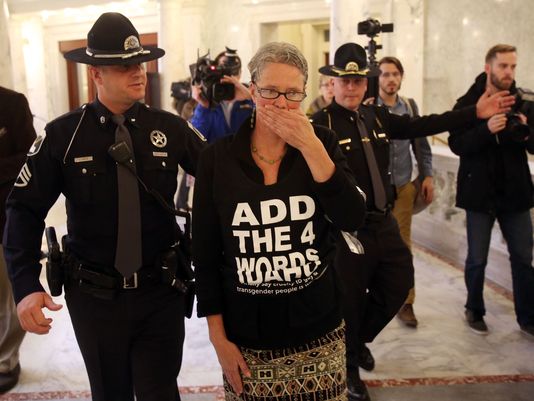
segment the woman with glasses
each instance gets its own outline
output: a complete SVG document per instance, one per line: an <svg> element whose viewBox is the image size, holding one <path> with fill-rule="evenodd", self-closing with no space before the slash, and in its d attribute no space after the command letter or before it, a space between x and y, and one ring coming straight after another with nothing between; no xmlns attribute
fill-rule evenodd
<svg viewBox="0 0 534 401"><path fill-rule="evenodd" d="M198 316L207 317L210 337L223 371L226 400L297 400L313 399L346 400L344 327L342 322L332 261L335 248L334 234L339 230L353 231L363 223L365 210L364 197L356 185L333 133L325 128L312 126L299 106L306 95L307 63L300 51L288 43L269 43L258 50L248 65L252 80L250 88L256 111L237 133L209 146L201 156L194 197L193 250L198 290Z"/></svg>

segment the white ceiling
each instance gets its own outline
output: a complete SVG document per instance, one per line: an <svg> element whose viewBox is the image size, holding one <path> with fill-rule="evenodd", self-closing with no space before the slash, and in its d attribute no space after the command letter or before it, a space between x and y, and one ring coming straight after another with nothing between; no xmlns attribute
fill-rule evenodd
<svg viewBox="0 0 534 401"><path fill-rule="evenodd" d="M67 8L74 8L105 3L109 3L110 1L121 2L124 0L6 0L9 11L12 14L38 12L44 10L53 10Z"/></svg>

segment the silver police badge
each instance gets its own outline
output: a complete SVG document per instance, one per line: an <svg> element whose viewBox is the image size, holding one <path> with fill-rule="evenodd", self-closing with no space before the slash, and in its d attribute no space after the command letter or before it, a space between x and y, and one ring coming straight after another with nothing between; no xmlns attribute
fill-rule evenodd
<svg viewBox="0 0 534 401"><path fill-rule="evenodd" d="M133 35L127 37L124 42L124 50L136 49L140 47L140 45L139 41L137 37Z"/></svg>
<svg viewBox="0 0 534 401"><path fill-rule="evenodd" d="M158 130L155 130L150 133L150 137L151 143L155 146L159 148L162 148L166 146L167 142L167 138L164 133Z"/></svg>

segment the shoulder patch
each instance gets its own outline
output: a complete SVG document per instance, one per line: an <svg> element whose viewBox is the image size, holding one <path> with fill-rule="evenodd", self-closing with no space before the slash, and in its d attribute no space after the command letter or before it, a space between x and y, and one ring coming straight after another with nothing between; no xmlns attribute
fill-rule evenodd
<svg viewBox="0 0 534 401"><path fill-rule="evenodd" d="M45 136L43 135L38 135L29 150L27 155L28 157L36 155L39 151L44 141Z"/></svg>
<svg viewBox="0 0 534 401"><path fill-rule="evenodd" d="M204 142L208 141L205 138L202 133L195 128L190 121L186 121L190 129L194 131L197 136Z"/></svg>
<svg viewBox="0 0 534 401"><path fill-rule="evenodd" d="M18 176L14 185L16 187L25 187L29 184L31 177L32 176L29 168L27 163L25 163L22 168Z"/></svg>

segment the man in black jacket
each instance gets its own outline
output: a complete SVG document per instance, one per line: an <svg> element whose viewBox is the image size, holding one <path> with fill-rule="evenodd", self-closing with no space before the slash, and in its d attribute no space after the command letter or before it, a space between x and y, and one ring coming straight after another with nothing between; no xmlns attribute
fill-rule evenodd
<svg viewBox="0 0 534 401"><path fill-rule="evenodd" d="M333 65L321 67L319 73L334 77L334 101L327 107L312 116L313 123L327 126L335 131L342 149L359 185L367 195L367 217L363 227L356 234L366 251L362 254L351 253L341 240L336 263L336 268L341 278L340 283L346 325L347 371L347 382L350 400L369 400L369 393L359 376L358 365L370 371L374 366L374 359L364 344L372 341L395 315L403 304L413 283L413 266L411 253L401 237L397 223L390 212L395 196L389 172L389 140L420 137L471 124L478 118L485 118L507 109L513 98L504 96L507 92L481 96L476 106L442 114L413 118L406 115L396 115L388 112L387 108L361 104L367 88L367 77L369 73L365 50L355 43L346 43L336 50Z"/></svg>
<svg viewBox="0 0 534 401"><path fill-rule="evenodd" d="M467 288L466 319L469 326L479 334L486 334L489 330L484 320L485 308L483 297L484 275L489 249L492 228L496 218L507 243L511 264L516 316L522 332L534 337L534 271L532 267L533 236L530 209L533 205L533 186L526 151L534 154L534 108L530 102L521 102L519 98L516 104L520 110L514 115L499 113L488 119L479 119L468 127L451 131L449 146L454 153L460 156L460 164L457 181L456 205L466 210L468 250L465 266L465 280ZM516 47L500 44L491 48L486 55L485 72L479 75L465 95L458 99L455 109L474 104L480 95L488 90L492 93L502 90L508 90L513 94L517 93L514 79L517 62ZM515 120L515 127L509 124Z"/></svg>

